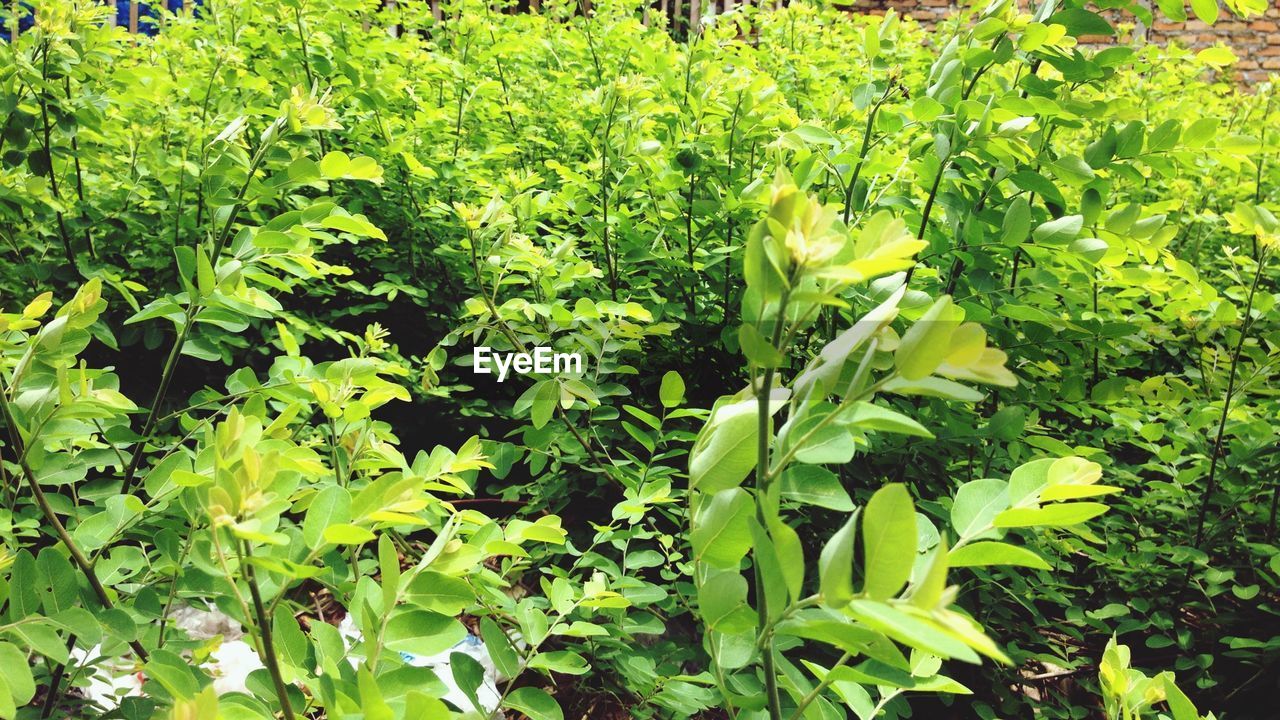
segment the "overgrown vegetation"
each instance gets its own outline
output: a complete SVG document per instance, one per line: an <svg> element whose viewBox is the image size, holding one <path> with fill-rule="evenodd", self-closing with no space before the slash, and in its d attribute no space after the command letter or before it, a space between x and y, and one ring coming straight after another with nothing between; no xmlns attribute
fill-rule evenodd
<svg viewBox="0 0 1280 720"><path fill-rule="evenodd" d="M979 6L928 32L899 17L856 16L810 5L735 9L680 41L632 2L546 3L533 15L475 3L446 5L438 23L426 2L221 2L162 19L154 39L127 35L97 3L36 2L34 24L0 53L0 718L526 718L1153 717L1270 718L1280 652L1277 260L1277 110L1271 85L1243 91L1232 84L1232 52L1129 45L1120 26L1073 1ZM218 694L208 668L225 638L192 636L174 617L210 606L231 617L262 664L237 692ZM496 377L471 372L473 347L583 353L585 373ZM97 677L138 675L142 691L119 698L89 692ZM457 648L472 634L485 645L493 671ZM1078 35L1121 34L1106 48L1079 47ZM1259 13L1265 3L1229 0L1223 12ZM1196 17L1216 18L1216 2L1192 0ZM1160 13L1186 17L1181 1L1160 1ZM416 660L444 653L440 677Z"/></svg>

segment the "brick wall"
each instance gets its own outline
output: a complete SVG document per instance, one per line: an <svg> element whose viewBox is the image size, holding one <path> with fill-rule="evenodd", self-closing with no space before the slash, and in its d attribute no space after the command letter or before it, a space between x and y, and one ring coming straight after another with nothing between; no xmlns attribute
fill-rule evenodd
<svg viewBox="0 0 1280 720"><path fill-rule="evenodd" d="M1264 15L1245 20L1224 13L1217 23L1211 26L1194 19L1183 22L1169 22L1155 10L1156 19L1150 27L1136 25L1133 34L1140 41L1162 44L1172 42L1195 49L1212 46L1220 42L1232 48L1240 60L1236 67L1240 84L1247 88L1264 81L1272 74L1280 76L1280 0L1271 0L1269 8ZM955 12L956 4L950 0L853 0L853 11L880 14L891 7L899 15L909 16L929 26ZM1085 37L1084 41L1094 43L1108 39ZM1133 17L1126 17L1127 22L1136 23Z"/></svg>

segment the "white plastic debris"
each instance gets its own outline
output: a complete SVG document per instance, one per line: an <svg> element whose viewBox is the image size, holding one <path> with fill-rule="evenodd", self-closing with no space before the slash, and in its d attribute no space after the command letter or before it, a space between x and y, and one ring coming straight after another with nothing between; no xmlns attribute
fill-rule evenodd
<svg viewBox="0 0 1280 720"><path fill-rule="evenodd" d="M246 679L253 671L265 667L253 646L243 640L245 634L240 624L229 616L214 608L200 609L188 606L176 608L170 615L173 627L184 631L192 640L205 641L221 636L222 642L201 667L213 677L213 687L218 695L236 692L247 693Z"/></svg>
<svg viewBox="0 0 1280 720"><path fill-rule="evenodd" d="M174 609L170 614L170 627L185 632L192 640L205 641L221 636L222 642L201 667L212 676L215 692L220 695L235 692L247 693L246 680L252 672L264 666L254 648L243 640L245 633L237 621L216 609L205 609L183 606ZM72 648L71 657L75 665L92 667L88 686L84 689L85 697L106 710L117 708L124 697L144 695L144 673L136 671L135 660L130 656L102 660L101 645L88 649Z"/></svg>
<svg viewBox="0 0 1280 720"><path fill-rule="evenodd" d="M209 661L201 665L213 678L213 688L218 695L236 692L247 693L247 678L253 671L265 667L255 650L241 639L222 643L217 649L211 653Z"/></svg>
<svg viewBox="0 0 1280 720"><path fill-rule="evenodd" d="M96 645L87 651L79 647L71 648L70 657L73 664L83 667L90 666L92 673L88 675L89 683L84 690L85 696L100 707L108 710L116 708L124 697L142 695L143 675L139 672L130 672L134 669L130 661L121 658L101 659L101 645Z"/></svg>
<svg viewBox="0 0 1280 720"><path fill-rule="evenodd" d="M482 712L488 717L503 718L502 713L497 714L501 696L497 686L500 677L484 640L469 634L446 651L430 656L419 656L400 651L401 658L410 666L430 669L446 685L447 693L441 699L466 712L473 710L471 702L454 679L450 659L453 653L463 653L475 659L484 669L483 680L476 693ZM362 635L348 614L337 627L349 647L363 641ZM354 654L349 654L348 659L354 667L364 659Z"/></svg>
<svg viewBox="0 0 1280 720"><path fill-rule="evenodd" d="M213 687L218 695L247 692L246 679L254 671L265 667L253 646L245 640L244 630L236 620L213 608L204 609L182 606L170 613L171 628L184 632L192 640L205 641L221 637L222 642L201 667L213 677ZM421 656L400 652L402 659L410 666L429 669L444 683L448 692L442 699L465 711L472 711L471 703L454 679L450 660L453 653L464 653L478 662L484 670L483 680L476 693L481 712L491 717L502 718L498 710L501 696L497 684L501 679L484 640L469 634L448 650L431 656ZM87 650L73 648L71 655L76 665L93 667L85 693L88 699L108 710L116 708L123 697L144 695L144 676L128 657L102 660L100 645ZM337 627L349 649L362 641L362 635L348 614ZM354 668L364 659L356 653L348 653L348 659Z"/></svg>
<svg viewBox="0 0 1280 720"><path fill-rule="evenodd" d="M219 635L228 641L240 640L245 634L239 623L229 616L215 609L199 609L189 606L181 606L171 611L169 617L171 625L186 632L189 637L195 640L207 640Z"/></svg>
<svg viewBox="0 0 1280 720"><path fill-rule="evenodd" d="M484 669L484 678L476 693L482 712L491 714L498 708L501 696L497 688L497 671L487 647L480 638L469 634L450 649L438 654L426 657L416 656L406 653L400 653L407 664L416 667L431 668L444 683L449 691L443 699L466 711L471 709L471 702L459 687L454 679L451 666L451 657L453 653L463 653L475 659Z"/></svg>

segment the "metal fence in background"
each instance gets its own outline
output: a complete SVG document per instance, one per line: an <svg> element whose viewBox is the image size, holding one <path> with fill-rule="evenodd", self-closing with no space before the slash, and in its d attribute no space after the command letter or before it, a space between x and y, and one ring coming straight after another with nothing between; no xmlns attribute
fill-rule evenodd
<svg viewBox="0 0 1280 720"><path fill-rule="evenodd" d="M197 8L202 4L201 0L161 0L157 2L140 2L129 0L115 0L114 24L126 28L132 33L154 35L159 29L159 14L156 9L162 7L174 13ZM0 26L4 29L3 38L11 40L32 27L35 13L33 6L20 0L12 0L0 15ZM112 5L108 0L104 5Z"/></svg>
<svg viewBox="0 0 1280 720"><path fill-rule="evenodd" d="M696 33L705 20L743 6L757 5L771 7L781 7L785 0L651 0L642 10L642 21L647 26L653 17L667 17L669 28L678 33ZM157 2L139 2L135 0L114 0L115 9L114 24L126 28L132 33L154 35L160 30L160 18L156 8L162 7L170 12L198 12L204 0L161 0ZM34 21L34 10L31 5L20 0L12 0L0 13L1 37L11 40L30 29ZM541 10L542 0L519 0L518 4L509 8L510 12L537 12ZM428 0L432 15L437 22L445 20L440 0ZM592 0L579 0L579 12L589 14L592 9ZM394 0L386 0L384 7L395 6ZM399 28L392 28L395 34Z"/></svg>

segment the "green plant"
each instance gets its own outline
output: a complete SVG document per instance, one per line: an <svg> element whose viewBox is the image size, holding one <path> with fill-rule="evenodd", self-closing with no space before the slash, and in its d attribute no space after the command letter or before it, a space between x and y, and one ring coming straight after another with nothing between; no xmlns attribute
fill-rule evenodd
<svg viewBox="0 0 1280 720"><path fill-rule="evenodd" d="M848 306L849 289L856 283L905 269L924 243L911 238L903 222L883 211L869 219L854 238L839 221L835 208L824 206L781 176L773 184L769 215L752 228L743 260L747 284L739 336L751 376L747 389L719 400L690 455L691 539L700 615L707 628L707 646L720 687L731 710L765 709L769 718L802 717L813 703L834 712L824 692L830 689L860 717L871 717L904 691L967 692L964 687L937 672L941 660L957 658L976 662L980 653L1004 662L1008 659L971 618L953 607L957 589L947 586L948 567L1010 564L1049 568L1034 552L999 541L1009 528L1073 527L1103 512L1107 506L1092 501L1062 502L1112 493L1120 489L1096 484L1101 467L1077 458L1036 460L1015 470L1009 480L976 480L959 487L951 508L952 539L917 511L904 484L884 484L857 510L825 465L849 462L872 434L883 432L931 437L929 431L911 417L873 400L882 393L975 402L983 396L958 380L1011 387L1017 380L1004 366L1005 354L986 346L985 333L945 297L912 313L916 319L900 337L891 327L906 292L901 271L874 286L880 304L825 346L789 381L783 379L791 358L823 306ZM807 589L804 543L783 512L784 503L837 503L848 519L823 545L817 564L816 592ZM829 667L803 660L811 681L784 654L807 640L825 644L840 655ZM855 554L861 537L861 589L855 592ZM750 558L753 582L748 583L739 570L744 558ZM774 415L785 409L785 419L774 430ZM754 474L752 491L738 486Z"/></svg>
<svg viewBox="0 0 1280 720"><path fill-rule="evenodd" d="M39 0L31 27L0 49L0 372L7 416L0 423L0 668L1 717L98 717L98 682L142 669L144 696L120 698L116 717L384 716L486 712L496 699L530 716L765 716L862 714L1080 718L1099 712L1095 665L1113 635L1142 667L1170 667L1195 703L1245 718L1262 705L1279 657L1277 529L1276 149L1274 84L1241 89L1231 49L1132 44L1130 20L1255 14L1258 0L1139 5L989 2L926 29L905 16L857 16L827 5L741 6L688 28L630 0L543 4L536 12L459 2L223 2L163 17L155 38L108 26L100 3ZM263 665L238 693L209 693L210 661L238 641L188 638L173 618L211 602L231 617ZM494 379L470 372L474 346L582 351L585 371ZM437 671L407 667L400 652L449 651L465 627L486 644L503 678L461 660ZM868 559L867 528L912 517L918 533ZM1092 462L1108 477L1110 511L1079 523L1102 505L1053 499L1063 493L1102 492ZM714 460L731 437L748 470ZM878 586L887 566L912 577L887 594ZM928 633L903 639L903 617L924 622ZM780 395L761 433L764 387ZM1009 663L940 663L985 652ZM957 358L905 382L954 346Z"/></svg>
<svg viewBox="0 0 1280 720"><path fill-rule="evenodd" d="M1166 704L1174 720L1200 720L1201 716L1186 695L1176 686L1173 672L1165 671L1151 677L1130 666L1130 651L1128 647L1118 644L1113 637L1106 647L1101 663L1099 675L1108 720L1136 720L1150 716L1148 711L1158 704ZM1210 720L1214 717L1212 713L1205 718Z"/></svg>

